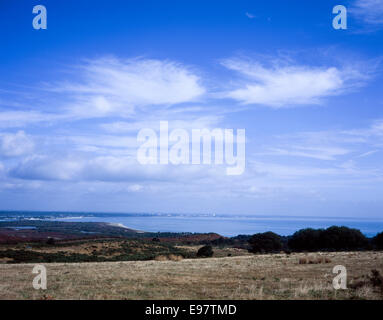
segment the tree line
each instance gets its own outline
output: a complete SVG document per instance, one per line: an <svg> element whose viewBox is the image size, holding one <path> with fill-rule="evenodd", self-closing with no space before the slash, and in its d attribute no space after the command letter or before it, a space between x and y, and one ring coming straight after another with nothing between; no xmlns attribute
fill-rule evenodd
<svg viewBox="0 0 383 320"><path fill-rule="evenodd" d="M256 253L269 252L275 252L283 250L300 251L327 251L360 250L383 250L383 231L372 238L368 238L362 234L360 230L346 227L333 226L326 229L311 229L313 228L302 229L296 232L292 236L286 237L282 237L275 233L271 232L259 233L255 234L248 239L249 251Z"/></svg>

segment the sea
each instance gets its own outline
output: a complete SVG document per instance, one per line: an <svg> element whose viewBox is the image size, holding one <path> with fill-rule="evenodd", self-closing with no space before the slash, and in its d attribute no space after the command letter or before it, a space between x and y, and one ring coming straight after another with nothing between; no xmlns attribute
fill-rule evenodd
<svg viewBox="0 0 383 320"><path fill-rule="evenodd" d="M102 222L115 224L137 230L152 232L177 232L206 233L213 232L224 236L249 235L262 232L271 231L284 236L291 235L299 229L308 228L326 228L334 225L339 226L345 226L358 229L368 237L373 237L378 233L383 231L383 219L375 218L311 217L283 216L268 216L213 214L138 213L103 213L81 212L50 212L4 211L0 211L0 221L33 220L59 221L82 222Z"/></svg>

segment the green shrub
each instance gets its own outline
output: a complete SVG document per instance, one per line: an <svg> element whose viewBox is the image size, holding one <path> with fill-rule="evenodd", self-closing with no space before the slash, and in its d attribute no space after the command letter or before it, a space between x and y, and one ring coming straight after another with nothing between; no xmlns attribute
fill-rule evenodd
<svg viewBox="0 0 383 320"><path fill-rule="evenodd" d="M378 250L383 250L383 232L382 232L378 234L373 238L373 242L375 246Z"/></svg>
<svg viewBox="0 0 383 320"><path fill-rule="evenodd" d="M212 249L212 246L208 245L202 247L198 250L197 255L199 257L212 257L214 253Z"/></svg>
<svg viewBox="0 0 383 320"><path fill-rule="evenodd" d="M249 240L250 247L249 251L254 253L265 252L270 252L277 251L281 250L283 245L282 244L281 237L278 235L272 232L264 232L266 233L262 233L254 234Z"/></svg>
<svg viewBox="0 0 383 320"><path fill-rule="evenodd" d="M302 229L294 233L288 241L288 244L289 248L300 251L303 250L313 251L318 250L321 248L320 238L323 231L323 229L316 229L308 228L306 229Z"/></svg>
<svg viewBox="0 0 383 320"><path fill-rule="evenodd" d="M289 248L300 251L305 250L309 251L326 250L356 250L368 248L369 244L368 240L359 230L346 227L333 226L326 229L303 229L295 232L288 242Z"/></svg>

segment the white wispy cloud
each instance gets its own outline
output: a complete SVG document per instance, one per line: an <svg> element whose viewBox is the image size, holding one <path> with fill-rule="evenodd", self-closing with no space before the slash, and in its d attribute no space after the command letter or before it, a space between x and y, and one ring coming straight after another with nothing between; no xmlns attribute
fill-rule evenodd
<svg viewBox="0 0 383 320"><path fill-rule="evenodd" d="M176 129L183 129L187 130L198 129L211 129L217 126L222 117L218 115L192 116L184 115L182 120L175 117L169 118L169 116L164 116L151 119L138 121L121 121L105 123L101 124L101 128L108 132L115 133L136 133L140 130L144 128L148 128L152 129L156 131L159 130L159 121L166 119L169 125L169 130Z"/></svg>
<svg viewBox="0 0 383 320"><path fill-rule="evenodd" d="M382 143L383 135L383 119L376 119L369 127L361 129L346 130L342 131L342 134L346 136L357 137L358 137L365 140L362 141L368 141L365 139L373 137L369 141L376 143Z"/></svg>
<svg viewBox="0 0 383 320"><path fill-rule="evenodd" d="M26 158L15 167L10 170L10 176L20 179L31 180L74 180L78 179L80 173L83 168L83 164L79 161L75 159L71 159L55 158L47 156L34 155Z"/></svg>
<svg viewBox="0 0 383 320"><path fill-rule="evenodd" d="M257 161L251 161L251 167L255 172L257 174L266 174L272 176L278 177L279 179L292 178L297 178L328 175L335 175L339 174L340 170L336 168L322 168L318 167L306 166L288 165L279 163L273 163Z"/></svg>
<svg viewBox="0 0 383 320"><path fill-rule="evenodd" d="M351 5L350 12L356 16L360 20L364 23L375 28L379 28L383 27L383 0L357 0Z"/></svg>
<svg viewBox="0 0 383 320"><path fill-rule="evenodd" d="M336 67L316 67L289 63L277 64L267 67L256 61L252 61L241 59L231 59L223 61L223 65L229 69L238 72L242 77L237 83L237 87L226 92L223 96L234 99L244 104L255 104L278 108L303 105L317 104L321 103L323 99L327 97L341 94L346 90L358 85L367 78L367 73L362 73L355 67L342 68Z"/></svg>
<svg viewBox="0 0 383 320"><path fill-rule="evenodd" d="M121 116L131 115L136 108L160 105L173 105L197 100L205 93L205 89L202 85L200 77L188 67L176 62L136 58L136 59L101 58L94 60L89 60L75 70L79 75L79 79L63 82L50 87L51 92L64 93L67 100L67 108L73 113L81 117L97 117L117 113Z"/></svg>
<svg viewBox="0 0 383 320"><path fill-rule="evenodd" d="M142 166L136 162L137 140L136 136L139 129L148 128L159 130L159 120L169 120L169 129L181 128L188 130L201 128L230 127L241 125L236 119L231 119L227 112L248 109L236 103L227 108L226 99L221 107L219 102L221 98L207 94L198 73L179 63L158 60L105 58L88 61L77 69L75 74L68 77L68 81L40 87L43 93L48 88L49 103L43 108L13 111L0 111L0 128L28 127L22 131L3 134L0 139L0 152L2 156L0 168L1 188L17 190L23 186L40 186L52 191L54 184L59 190L76 188L82 192L99 192L102 196L106 190L124 192L142 192L136 196L161 192L165 195L198 195L198 199L219 194L225 199L229 196L272 196L278 198L287 193L282 188L301 194L309 192L307 187L328 190L327 186L369 186L374 179L382 179L379 160L383 134L383 121L377 120L369 127L346 131L300 132L282 137L266 135L264 141L255 136L249 136L247 148L252 149L248 154L249 165L239 180L226 177L223 166ZM341 94L366 80L369 75L361 75L359 67L314 67L291 61L267 65L266 58L263 64L244 60L233 59L225 61L224 66L240 74L223 96L232 98L244 104L258 104L278 108L288 106L321 103L326 97ZM215 88L228 87L221 79ZM32 141L38 148L28 148L28 141ZM46 113L53 110L57 113Z"/></svg>
<svg viewBox="0 0 383 320"><path fill-rule="evenodd" d="M0 180L4 179L5 177L5 168L2 162L0 162Z"/></svg>
<svg viewBox="0 0 383 320"><path fill-rule="evenodd" d="M361 169L356 167L353 161L348 161L329 167L321 167L298 165L294 165L256 161L250 161L250 168L260 174L264 174L281 179L301 179L307 177L314 177L323 178L323 176L331 176L334 178L342 176L349 179L359 179L369 177L383 177L383 170L375 168L371 169Z"/></svg>
<svg viewBox="0 0 383 320"><path fill-rule="evenodd" d="M347 130L338 130L299 132L292 134L277 135L268 140L268 144L262 147L261 151L256 153L257 156L283 156L308 158L326 161L342 161L347 158L362 158L376 154L383 149L383 120L377 119L368 126L357 129Z"/></svg>
<svg viewBox="0 0 383 320"><path fill-rule="evenodd" d="M0 156L5 157L15 157L24 155L28 154L32 152L34 148L34 144L32 138L26 135L24 131L19 131L16 133L0 133Z"/></svg>
<svg viewBox="0 0 383 320"><path fill-rule="evenodd" d="M358 156L356 157L361 158L367 157L376 153L380 151L378 150L372 150L361 154Z"/></svg>
<svg viewBox="0 0 383 320"><path fill-rule="evenodd" d="M141 183L150 181L154 181L162 183L184 183L185 179L190 182L212 176L217 176L217 169L212 166L191 166L187 165L179 166L173 166L155 165L145 166L141 165L137 162L135 157L129 156L110 156L110 155L91 157L78 157L68 156L64 157L41 155L28 157L9 170L9 174L12 178L28 180L79 181L129 182L134 182ZM223 173L225 168L221 168Z"/></svg>
<svg viewBox="0 0 383 320"><path fill-rule="evenodd" d="M0 128L12 128L23 127L34 124L45 122L53 122L66 119L71 118L68 114L51 114L38 111L24 110L17 111L0 111Z"/></svg>
<svg viewBox="0 0 383 320"><path fill-rule="evenodd" d="M336 160L338 156L342 156L352 152L348 149L334 146L290 146L287 148L270 148L270 152L267 154L272 155L290 156L310 158L321 160Z"/></svg>
<svg viewBox="0 0 383 320"><path fill-rule="evenodd" d="M383 136L383 119L379 119L374 122L369 131L373 135Z"/></svg>

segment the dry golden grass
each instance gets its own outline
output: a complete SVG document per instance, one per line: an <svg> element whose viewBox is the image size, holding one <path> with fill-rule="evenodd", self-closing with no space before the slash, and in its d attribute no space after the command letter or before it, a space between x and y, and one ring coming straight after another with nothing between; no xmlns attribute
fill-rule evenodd
<svg viewBox="0 0 383 320"><path fill-rule="evenodd" d="M157 261L168 261L168 257L163 255L158 255L160 256L156 256L155 259Z"/></svg>
<svg viewBox="0 0 383 320"><path fill-rule="evenodd" d="M220 247L213 247L214 255L212 256L217 257L238 256L250 256L254 254L248 252L248 250L244 249L228 247L218 248ZM175 247L191 252L195 252L195 253L204 245L179 245Z"/></svg>
<svg viewBox="0 0 383 320"><path fill-rule="evenodd" d="M182 261L183 259L183 257L179 255L170 254L168 257L169 260L174 261Z"/></svg>
<svg viewBox="0 0 383 320"><path fill-rule="evenodd" d="M156 256L154 260L157 261L179 261L183 260L183 257L179 255L169 254L171 255L165 256L167 255L162 255Z"/></svg>
<svg viewBox="0 0 383 320"><path fill-rule="evenodd" d="M303 254L289 254L258 255L173 261L162 261L106 262L100 263L59 263L45 264L48 275L47 291L34 290L32 286L33 275L32 272L33 264L0 264L0 299L171 299L356 299L382 299L382 293L366 282L352 288L354 283L366 278L374 268L383 272L383 252L367 252L349 253L342 252L311 255ZM349 289L335 291L332 286L333 275L332 268L338 264L347 266ZM332 263L299 264L299 259L304 258L308 261L312 257L324 261L328 259Z"/></svg>

